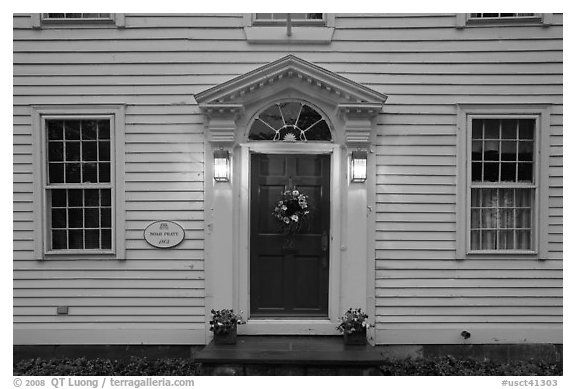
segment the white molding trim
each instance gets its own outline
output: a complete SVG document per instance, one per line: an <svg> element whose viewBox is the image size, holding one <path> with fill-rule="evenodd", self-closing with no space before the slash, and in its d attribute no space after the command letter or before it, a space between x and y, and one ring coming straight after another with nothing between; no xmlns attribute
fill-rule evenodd
<svg viewBox="0 0 576 389"><path fill-rule="evenodd" d="M549 210L549 187L548 183L550 120L550 106L541 104L479 104L457 104L457 155L456 178L457 182L456 205L456 250L457 259L501 259L507 257L544 260L549 258L547 229ZM536 195L535 204L536 208L535 217L535 250L527 252L504 251L493 253L489 252L467 253L468 231L468 163L468 137L468 121L470 116L498 116L533 117L537 120L535 145L536 145L535 177Z"/></svg>
<svg viewBox="0 0 576 389"><path fill-rule="evenodd" d="M41 176L35 176L34 183L34 191L35 205L33 214L37 229L34 256L37 260L48 259L68 259L72 257L80 259L125 259L125 184L124 180L125 146L125 105L73 105L58 104L60 105L44 105L32 106L32 133L34 157L34 171ZM73 117L92 116L108 116L113 118L114 139L111 152L111 164L114 168L113 175L113 191L115 195L113 207L114 215L114 236L113 250L109 252L98 253L77 251L77 250L64 253L56 252L52 253L46 252L45 246L46 242L46 221L45 213L46 209L44 184L46 176L44 168L45 148L45 136L43 132L43 119L47 116L69 116Z"/></svg>
<svg viewBox="0 0 576 389"><path fill-rule="evenodd" d="M260 25L254 23L254 14L245 13L243 17L244 31L247 42L251 44L331 44L335 30L335 13L330 13L324 14L324 20L318 22L321 24L307 25L294 25L291 30L292 36L287 36L287 28L285 24L271 25Z"/></svg>

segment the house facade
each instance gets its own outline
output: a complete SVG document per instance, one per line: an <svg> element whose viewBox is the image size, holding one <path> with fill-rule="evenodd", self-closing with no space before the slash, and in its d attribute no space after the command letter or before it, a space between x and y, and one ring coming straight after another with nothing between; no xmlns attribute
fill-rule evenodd
<svg viewBox="0 0 576 389"><path fill-rule="evenodd" d="M210 343L210 309L233 308L248 322L238 330L245 335L337 335L338 318L350 307L366 310L374 327L368 332L371 344L493 344L562 343L562 14L291 14L288 20L285 14L14 14L14 206L14 345L114 344L199 345ZM286 194L299 203L297 213L286 208Z"/></svg>

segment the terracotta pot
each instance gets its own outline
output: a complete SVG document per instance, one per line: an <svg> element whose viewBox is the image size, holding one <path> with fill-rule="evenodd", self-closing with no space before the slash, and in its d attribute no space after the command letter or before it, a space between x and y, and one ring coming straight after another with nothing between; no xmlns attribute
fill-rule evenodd
<svg viewBox="0 0 576 389"><path fill-rule="evenodd" d="M217 344L236 344L237 340L237 327L235 324L228 333L224 334L214 334L214 343Z"/></svg>
<svg viewBox="0 0 576 389"><path fill-rule="evenodd" d="M366 331L365 327L362 330L350 333L344 333L344 343L347 345L363 345L367 344Z"/></svg>

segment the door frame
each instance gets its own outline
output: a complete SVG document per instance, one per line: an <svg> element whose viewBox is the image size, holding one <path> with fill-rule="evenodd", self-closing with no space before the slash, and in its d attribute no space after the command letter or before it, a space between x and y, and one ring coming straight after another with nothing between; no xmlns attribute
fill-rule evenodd
<svg viewBox="0 0 576 389"><path fill-rule="evenodd" d="M341 242L343 219L342 202L342 178L341 171L343 164L341 146L331 143L253 143L241 144L234 156L234 173L240 179L236 182L239 187L236 208L239 212L239 225L250 226L251 155L255 153L270 154L319 154L330 155L330 218L328 304L328 319L323 318L315 319L309 318L305 319L293 318L272 319L248 318L246 325L241 327L241 332L245 334L307 334L330 335L337 334L336 328L340 311L340 296ZM234 303L242 311L248 313L250 298L250 228L246 228L239 231L236 240L238 257L236 277L237 292Z"/></svg>

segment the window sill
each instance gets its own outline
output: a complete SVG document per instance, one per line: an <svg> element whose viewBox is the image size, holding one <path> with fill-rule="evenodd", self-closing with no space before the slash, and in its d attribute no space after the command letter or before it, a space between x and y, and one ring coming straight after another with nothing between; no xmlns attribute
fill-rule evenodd
<svg viewBox="0 0 576 389"><path fill-rule="evenodd" d="M259 44L327 44L331 43L334 31L334 27L320 27L314 26L306 27L296 26L292 28L292 36L287 36L287 26L253 26L244 28L245 33L248 43Z"/></svg>

